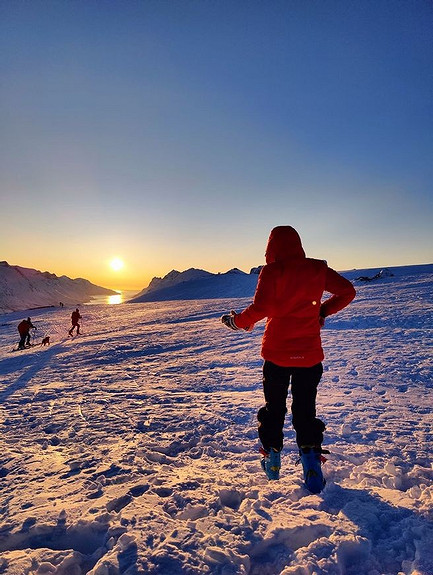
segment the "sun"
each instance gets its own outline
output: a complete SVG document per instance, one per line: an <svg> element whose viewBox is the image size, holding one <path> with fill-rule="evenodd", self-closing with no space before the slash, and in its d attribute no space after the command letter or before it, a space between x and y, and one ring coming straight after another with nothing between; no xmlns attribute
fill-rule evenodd
<svg viewBox="0 0 433 575"><path fill-rule="evenodd" d="M124 264L123 260L118 257L114 257L110 262L110 266L112 269L112 270L117 272L121 270L124 266Z"/></svg>

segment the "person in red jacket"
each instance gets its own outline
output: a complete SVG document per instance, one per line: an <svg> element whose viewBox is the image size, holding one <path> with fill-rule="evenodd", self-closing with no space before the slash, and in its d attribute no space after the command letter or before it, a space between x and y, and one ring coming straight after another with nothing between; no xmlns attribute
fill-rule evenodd
<svg viewBox="0 0 433 575"><path fill-rule="evenodd" d="M69 335L72 336L74 328L77 328L77 335L81 334L80 333L80 328L79 321L82 317L79 312L78 307L72 314L71 316L72 326L70 330L69 331Z"/></svg>
<svg viewBox="0 0 433 575"><path fill-rule="evenodd" d="M292 421L303 466L305 483L312 493L321 491L325 483L321 470L322 441L325 425L316 415L316 393L323 371L322 361L324 357L320 332L326 317L339 311L352 301L356 293L352 283L329 267L325 261L306 257L299 235L292 226L278 226L271 231L266 250L266 264L261 270L252 304L240 313L233 312L222 316L221 320L229 329L250 331L258 321L267 318L262 344L261 354L264 360L263 371L263 386L265 405L258 411L259 437L262 444L262 466L269 479L279 479L280 463L280 454L283 447L283 430L289 386L292 394ZM333 295L322 302L324 291Z"/></svg>
<svg viewBox="0 0 433 575"><path fill-rule="evenodd" d="M30 348L30 329L38 329L32 324L30 316L25 320L23 320L19 323L18 328L20 339L18 346L19 350L25 349L26 346Z"/></svg>

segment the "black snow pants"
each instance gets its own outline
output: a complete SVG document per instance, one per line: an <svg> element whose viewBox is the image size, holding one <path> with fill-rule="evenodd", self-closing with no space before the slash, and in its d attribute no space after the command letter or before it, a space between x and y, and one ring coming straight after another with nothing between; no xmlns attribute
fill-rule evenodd
<svg viewBox="0 0 433 575"><path fill-rule="evenodd" d="M311 367L282 367L265 360L263 368L263 388L266 405L258 411L259 437L264 449L269 452L271 447L277 450L282 450L284 436L283 431L285 416L287 412L286 403L289 386L291 386L292 402L292 423L296 433L296 442L299 447L307 445L321 446L323 439L323 432L326 426L320 419L316 418L316 400L317 388L323 372L323 367L321 363L315 365Z"/></svg>
<svg viewBox="0 0 433 575"><path fill-rule="evenodd" d="M20 340L18 345L18 349L25 349L23 348L27 345L28 347L30 344L30 334L31 333L27 332L23 334L20 334Z"/></svg>

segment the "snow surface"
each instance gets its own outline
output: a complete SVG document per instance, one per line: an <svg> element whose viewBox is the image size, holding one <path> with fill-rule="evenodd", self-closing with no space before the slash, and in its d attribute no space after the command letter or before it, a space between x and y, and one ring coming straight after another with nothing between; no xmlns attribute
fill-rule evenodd
<svg viewBox="0 0 433 575"><path fill-rule="evenodd" d="M243 308L250 299L178 301L110 306L90 305L82 309L84 336L67 339L71 308L39 310L31 315L38 328L36 342L49 333L52 345L12 353L18 339L17 324L26 314L0 315L0 397L1 419L0 470L0 573L6 575L50 574L65 575L238 575L433 575L432 482L431 354L433 265L425 269L401 268L396 276L357 285L358 297L348 308L328 320L322 335L327 356L318 398L318 414L327 422L326 446L332 452L323 468L328 483L322 495L310 495L303 486L289 416L280 482L268 482L260 467L256 431L256 411L262 405L260 344L263 323L251 333L229 331L218 320L224 311Z"/></svg>
<svg viewBox="0 0 433 575"><path fill-rule="evenodd" d="M59 277L54 274L33 269L10 265L5 261L0 261L0 313L8 312L44 306L59 306L60 301L64 304L75 305L89 301L96 295L115 295L117 292L96 285L83 278L72 279L66 276Z"/></svg>

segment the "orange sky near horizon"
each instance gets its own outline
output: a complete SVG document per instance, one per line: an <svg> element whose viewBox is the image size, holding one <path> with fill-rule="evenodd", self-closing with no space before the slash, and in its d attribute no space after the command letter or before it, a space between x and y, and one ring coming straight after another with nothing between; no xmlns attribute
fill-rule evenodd
<svg viewBox="0 0 433 575"><path fill-rule="evenodd" d="M204 259L197 261L193 255L177 259L169 257L159 260L150 258L146 261L141 254L117 252L108 253L103 256L93 256L90 251L83 248L83 255L79 257L66 254L59 257L53 251L49 254L28 251L18 254L18 259L6 260L11 265L16 265L54 273L58 276L65 275L73 279L80 277L88 280L97 285L115 290L139 291L148 286L153 277L163 277L173 269L183 271L192 267L204 269L213 273L225 272L234 267L238 268L248 273L252 267L256 267L265 263L265 258L264 254L267 237L265 237L262 246L257 249L257 257L247 256L238 260L233 259L230 254L220 254L215 258ZM343 271L355 268L359 269L378 268L394 266L432 263L431 259L413 258L411 254L402 254L395 258L379 253L377 257L362 258L362 254L351 253L351 259L358 265L346 265L349 260L346 251L340 250L340 255L334 251L331 258L326 258L318 246L309 246L310 242L302 241L308 256L327 260L329 265L338 271ZM116 257L123 262L123 268L114 270L111 263Z"/></svg>

